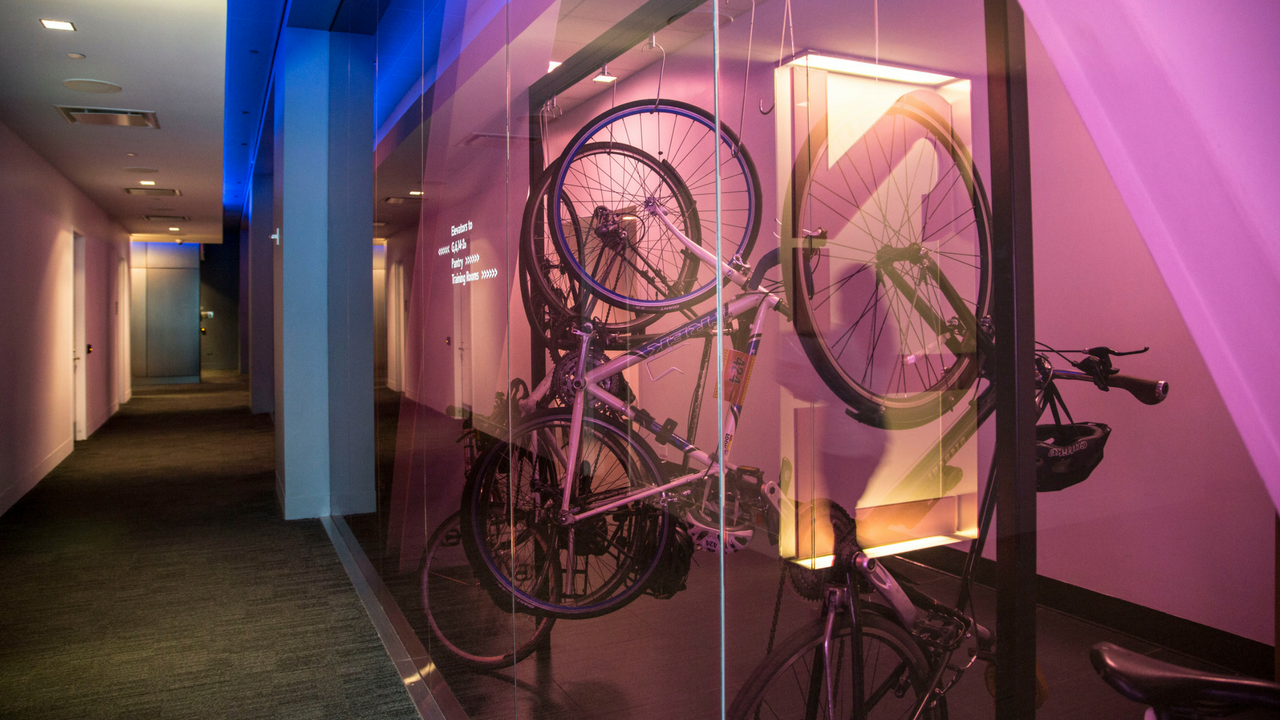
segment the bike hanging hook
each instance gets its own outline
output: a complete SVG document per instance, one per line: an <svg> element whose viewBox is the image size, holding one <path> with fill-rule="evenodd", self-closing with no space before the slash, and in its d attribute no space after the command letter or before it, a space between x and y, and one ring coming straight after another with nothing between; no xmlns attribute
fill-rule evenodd
<svg viewBox="0 0 1280 720"><path fill-rule="evenodd" d="M792 56L795 52L795 47L793 17L791 4L791 0L786 0L784 6L782 35L780 39L779 54L777 69L781 68L783 64L784 52L788 31L790 31ZM767 115L773 112L776 107L776 97L767 110L764 106L762 99L759 103L759 110L762 115ZM753 13L754 11L754 0L753 2Z"/></svg>
<svg viewBox="0 0 1280 720"><path fill-rule="evenodd" d="M665 50L662 45L657 42L656 37L656 33L651 33L648 43L641 51L657 49L662 52L662 58L660 68L656 95L653 108L653 112L657 112L660 101L662 83L665 73L665 63L666 57Z"/></svg>

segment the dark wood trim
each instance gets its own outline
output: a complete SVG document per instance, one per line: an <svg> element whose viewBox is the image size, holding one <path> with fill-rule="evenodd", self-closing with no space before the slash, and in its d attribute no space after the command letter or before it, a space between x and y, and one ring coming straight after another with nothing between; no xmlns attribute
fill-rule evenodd
<svg viewBox="0 0 1280 720"><path fill-rule="evenodd" d="M1191 656L1235 673L1260 678L1273 677L1276 660L1272 646L1140 605L1037 574L1035 581L1037 597L1042 606L1161 647ZM958 577L963 569L966 554L954 548L939 547L902 554L904 558ZM974 577L977 584L993 588L996 583L996 562L981 557L977 561Z"/></svg>

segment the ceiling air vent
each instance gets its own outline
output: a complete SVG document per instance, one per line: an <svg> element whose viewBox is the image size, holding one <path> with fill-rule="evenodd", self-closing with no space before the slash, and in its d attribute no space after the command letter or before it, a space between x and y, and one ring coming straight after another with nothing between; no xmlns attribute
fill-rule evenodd
<svg viewBox="0 0 1280 720"><path fill-rule="evenodd" d="M128 187L123 189L126 194L140 196L177 196L181 195L180 191L175 189L170 189L150 187Z"/></svg>
<svg viewBox="0 0 1280 720"><path fill-rule="evenodd" d="M80 124L131 127L148 127L159 129L160 125L154 111L65 106L54 106L70 124Z"/></svg>
<svg viewBox="0 0 1280 720"><path fill-rule="evenodd" d="M174 222L187 221L191 218L187 216L165 215L145 215L144 218L149 221L164 222Z"/></svg>

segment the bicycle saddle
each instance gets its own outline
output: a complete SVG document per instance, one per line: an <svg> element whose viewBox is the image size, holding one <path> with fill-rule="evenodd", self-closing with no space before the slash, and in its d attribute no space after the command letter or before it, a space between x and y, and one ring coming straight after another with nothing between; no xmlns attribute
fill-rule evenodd
<svg viewBox="0 0 1280 720"><path fill-rule="evenodd" d="M1280 717L1280 684L1244 677L1203 672L1164 662L1103 642L1091 648L1091 660L1096 671L1107 683L1127 698L1166 711L1172 716L1215 717L1231 715L1251 709L1264 711L1266 717Z"/></svg>

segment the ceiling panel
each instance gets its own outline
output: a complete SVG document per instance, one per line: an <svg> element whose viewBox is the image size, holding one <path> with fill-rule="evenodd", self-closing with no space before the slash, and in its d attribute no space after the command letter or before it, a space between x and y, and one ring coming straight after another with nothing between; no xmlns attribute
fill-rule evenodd
<svg viewBox="0 0 1280 720"><path fill-rule="evenodd" d="M166 223L144 220L145 214L177 214L192 218L181 225L181 236L200 242L221 242L226 0L103 0L53 3L30 0L6 1L0 26L0 119L130 232L168 232ZM70 105L155 111L161 129L69 124L53 106ZM123 90L110 95L74 91L62 84L73 77L101 80L119 85ZM142 197L125 194L124 187L138 187L144 178L158 187L180 189L180 197ZM46 30L38 21L47 18L72 21L75 32ZM126 167L151 167L156 173L141 174L125 171ZM68 53L83 53L84 59L68 58Z"/></svg>

